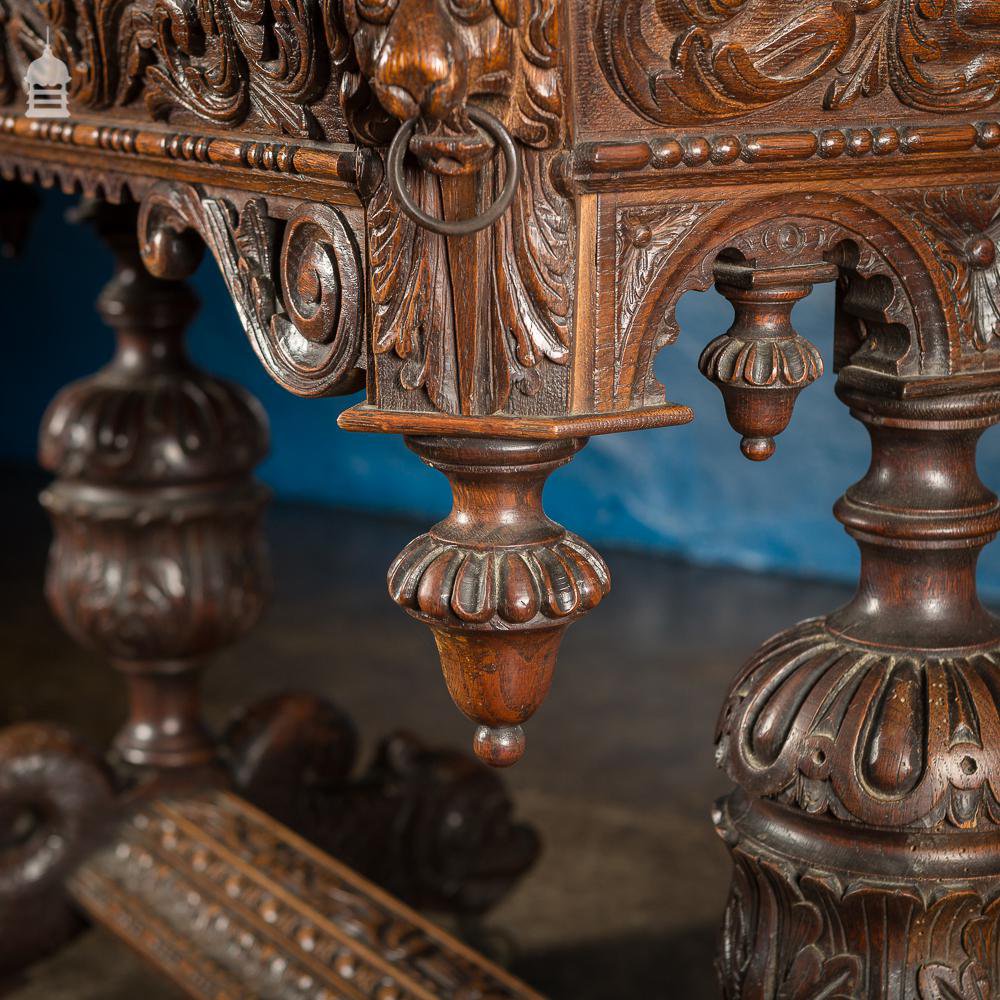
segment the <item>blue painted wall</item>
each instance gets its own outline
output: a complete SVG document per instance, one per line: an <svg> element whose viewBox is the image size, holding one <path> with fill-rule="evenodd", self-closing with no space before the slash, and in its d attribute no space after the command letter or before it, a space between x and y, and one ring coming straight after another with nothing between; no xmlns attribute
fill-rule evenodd
<svg viewBox="0 0 1000 1000"><path fill-rule="evenodd" d="M835 398L831 373L801 395L791 427L779 438L777 453L768 463L752 464L739 455L737 435L727 425L718 391L698 374L696 360L705 342L728 326L732 308L716 294L690 294L680 304L681 338L661 353L657 369L672 399L693 406L697 420L685 427L595 438L569 466L555 474L546 492L549 513L599 546L621 545L665 552L699 562L853 580L857 570L856 549L830 515L836 497L863 473L868 459L867 435ZM204 305L191 334L192 354L206 368L245 383L264 403L272 423L273 453L260 472L280 496L417 516L429 523L447 510L449 494L443 477L423 466L395 436L346 434L336 427L337 413L356 399L301 400L279 389L264 374L247 343L210 258L195 278ZM108 275L109 256L89 230L64 224L61 215L70 202L56 193L47 193L24 258L0 265L5 369L0 404L0 458L33 461L36 427L46 403L63 383L100 365L109 355L111 339L89 306ZM826 285L796 307L797 328L819 346L829 364L832 340L833 289ZM991 432L981 447L980 468L986 483L1000 490L1000 433ZM982 559L981 576L986 593L1000 598L1000 547L994 545Z"/></svg>

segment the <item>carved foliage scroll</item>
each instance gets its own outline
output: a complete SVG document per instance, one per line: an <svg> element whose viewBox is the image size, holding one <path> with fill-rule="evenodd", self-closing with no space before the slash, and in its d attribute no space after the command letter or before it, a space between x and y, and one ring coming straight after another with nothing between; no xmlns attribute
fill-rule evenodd
<svg viewBox="0 0 1000 1000"><path fill-rule="evenodd" d="M304 204L289 218L279 239L280 223L269 216L264 199L249 199L240 211L223 199L204 197L192 186L162 184L154 187L143 203L138 226L143 258L151 273L161 277L176 277L190 270L195 262L187 238L193 230L213 253L255 351L273 378L289 390L304 396L331 395L355 390L360 384L359 366L363 364L363 333L361 287L363 269L353 233L343 216L330 206Z"/></svg>
<svg viewBox="0 0 1000 1000"><path fill-rule="evenodd" d="M512 388L526 400L546 390L545 381L560 378L551 366L565 366L569 356L572 262L568 207L553 188L548 174L549 160L540 153L524 153L525 173L510 211L476 245L478 271L492 284L485 297L490 307L476 324L464 325L456 321L456 296L463 292L455 283L461 245L416 226L396 207L386 183L379 188L369 206L368 224L373 347L376 355L394 355L401 363L398 377L406 409L433 407L446 413L485 414L518 407L511 399ZM424 171L412 171L409 181L426 211L441 215L441 181ZM498 190L501 180L489 166L487 173ZM473 365L481 377L462 378ZM425 400L413 399L412 390L422 390Z"/></svg>
<svg viewBox="0 0 1000 1000"><path fill-rule="evenodd" d="M0 98L11 100L26 64L38 56L49 30L54 52L71 68L71 99L75 105L95 109L127 105L141 97L153 118L170 119L181 112L225 128L248 122L271 133L301 138L343 138L340 111L358 136L371 139L371 97L358 78L350 42L341 24L339 6L334 0L221 0L217 4L186 0L53 0L38 6L30 0L4 0L0 8L0 26L6 37L0 55ZM334 74L341 78L341 94L326 98Z"/></svg>
<svg viewBox="0 0 1000 1000"><path fill-rule="evenodd" d="M985 1000L996 995L1000 982L995 956L1000 902L969 886L931 899L915 885L863 883L844 885L845 872L830 873L796 869L791 865L751 857L740 844L732 848L736 871L725 915L725 931L717 965L724 1000L740 1000L757 984L772 984L766 996L790 1000L858 1000L869 995L866 983L892 983L900 995L919 1000Z"/></svg>
<svg viewBox="0 0 1000 1000"><path fill-rule="evenodd" d="M822 106L832 110L891 91L901 103L921 111L942 112L970 111L988 106L1000 96L1000 16L995 5L939 0L822 0L804 4L794 0L690 0L677 4L651 4L642 0L601 0L595 15L595 42L602 67L613 88L641 114L655 122L674 125L736 118L774 104L819 80L828 81Z"/></svg>

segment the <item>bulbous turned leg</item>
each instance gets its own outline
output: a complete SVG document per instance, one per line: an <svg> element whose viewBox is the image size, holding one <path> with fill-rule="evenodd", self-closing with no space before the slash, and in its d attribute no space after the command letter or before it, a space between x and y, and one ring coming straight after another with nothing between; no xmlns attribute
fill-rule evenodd
<svg viewBox="0 0 1000 1000"><path fill-rule="evenodd" d="M816 283L837 279L837 266L824 262L814 264L763 268L741 261L719 260L714 269L716 289L732 303L736 315L731 328L707 345L699 360L700 371L720 389L731 426L742 435L741 452L751 461L763 461L774 455L775 437L787 428L799 393L823 374L823 361L815 346L796 333L790 322L793 306L807 295Z"/></svg>
<svg viewBox="0 0 1000 1000"><path fill-rule="evenodd" d="M0 975L15 971L59 947L78 929L81 920L65 894L65 882L77 862L93 846L110 817L112 805L112 783L99 758L71 735L53 726L21 724L0 731Z"/></svg>
<svg viewBox="0 0 1000 1000"><path fill-rule="evenodd" d="M748 662L730 691L717 731L717 760L740 788L719 805L716 823L733 856L736 868L718 962L725 996L742 1000L831 997L871 1000L982 1000L1000 995L1000 622L980 606L974 573L980 549L1000 530L1000 504L976 475L975 446L984 429L1000 420L1000 402L994 392L915 399L887 399L842 386L837 391L870 432L873 454L870 470L837 504L836 515L862 549L861 583L852 602L825 618L806 621L772 639Z"/></svg>
<svg viewBox="0 0 1000 1000"><path fill-rule="evenodd" d="M252 469L267 451L266 421L258 404L244 390L197 370L184 355L183 333L198 304L184 283L154 279L139 261L135 206L93 205L91 219L116 256L116 271L97 302L103 319L117 334L117 350L111 362L96 375L69 386L51 403L41 429L40 460L57 478L41 497L56 530L47 573L47 596L58 618L75 638L109 656L128 682L130 717L114 743L118 758L130 765L160 768L201 765L214 759L214 745L201 720L197 679L205 656L247 631L259 615L269 583L260 522L267 491L252 478Z"/></svg>
<svg viewBox="0 0 1000 1000"><path fill-rule="evenodd" d="M476 438L413 437L406 442L427 464L443 472L451 483L454 504L449 516L411 543L392 564L387 578L391 595L412 617L429 625L435 637L448 690L460 709L478 725L473 749L483 761L500 768L515 763L524 753L523 723L538 709L551 683L558 649L567 626L597 605L610 588L610 577L604 561L589 545L545 516L541 495L548 475L579 451L586 439L535 441Z"/></svg>

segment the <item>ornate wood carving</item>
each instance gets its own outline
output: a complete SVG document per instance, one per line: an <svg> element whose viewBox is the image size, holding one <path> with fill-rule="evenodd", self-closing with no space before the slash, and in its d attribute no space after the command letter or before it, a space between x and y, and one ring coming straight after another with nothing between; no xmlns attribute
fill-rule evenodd
<svg viewBox="0 0 1000 1000"><path fill-rule="evenodd" d="M775 451L774 437L787 427L799 392L823 374L823 359L813 344L796 333L791 324L791 308L812 290L813 283L834 280L838 274L835 264L825 262L815 266L803 265L764 270L736 260L719 260L714 269L717 290L734 305L735 319L728 331L708 344L698 360L701 372L721 390L730 424L742 435L741 450L746 457L757 462L768 459Z"/></svg>
<svg viewBox="0 0 1000 1000"><path fill-rule="evenodd" d="M116 357L99 374L65 388L48 409L41 432L40 460L59 479L41 497L56 527L47 578L47 596L60 621L77 640L110 656L129 681L131 717L115 742L118 753L127 763L160 766L190 765L212 759L215 751L198 714L197 677L202 657L243 634L258 617L268 587L267 564L259 523L267 492L252 479L251 470L267 450L266 421L258 405L245 391L196 370L184 356L182 334L197 304L185 285L153 279L140 265L135 234L135 207L96 207L97 228L113 246L118 260L116 273L98 301L103 319L117 331Z"/></svg>
<svg viewBox="0 0 1000 1000"><path fill-rule="evenodd" d="M369 765L356 773L358 741L352 722L332 704L312 695L280 695L258 702L232 721L222 740L238 791L258 808L406 903L421 909L479 916L497 904L536 861L540 844L535 829L513 819L513 803L498 775L455 750L429 747L408 732L395 732L381 740Z"/></svg>
<svg viewBox="0 0 1000 1000"><path fill-rule="evenodd" d="M0 88L0 97L11 100L26 63L38 56L49 28L54 53L71 68L71 104L93 110L130 106L141 98L149 115L157 120L196 119L224 128L247 124L278 137L345 139L345 117L364 131L369 108L365 103L345 97L342 110L335 95L340 76L355 68L335 4L326 0L293 0L289 3L266 1L249 5L227 2L204 7L190 0L78 0L40 8L26 0L7 0Z"/></svg>
<svg viewBox="0 0 1000 1000"><path fill-rule="evenodd" d="M516 139L534 149L552 148L563 133L559 6L556 0L476 0L472 4L449 5L436 0L344 0L344 20L353 41L360 70L387 112L399 120L420 116L421 128L410 147L426 166L444 174L480 166L490 146L464 113L467 102L477 103L496 116Z"/></svg>
<svg viewBox="0 0 1000 1000"><path fill-rule="evenodd" d="M79 918L66 897L65 881L79 860L92 848L111 817L112 795L110 778L96 754L68 733L51 725L21 724L0 731L0 973L9 973L58 948L79 926Z"/></svg>
<svg viewBox="0 0 1000 1000"><path fill-rule="evenodd" d="M651 7L640 0L601 0L593 10L594 40L604 74L619 96L650 121L673 125L725 120L744 116L790 98L818 80L828 83L821 102L824 109L840 109L891 91L903 105L925 112L971 112L991 106L1000 94L1000 18L994 5L906 0L820 0L804 6L794 0L701 0Z"/></svg>
<svg viewBox="0 0 1000 1000"><path fill-rule="evenodd" d="M995 938L1000 886L996 852L1000 780L1000 621L983 609L976 594L975 569L980 549L1000 530L1000 503L976 475L977 439L1000 418L996 391L895 401L840 385L837 391L869 430L873 451L871 469L838 503L835 513L862 549L861 581L854 601L826 618L805 622L769 641L736 678L717 731L717 760L740 787L719 809L718 829L733 851L736 868L719 961L725 997L757 1000L824 995L855 999L903 996L925 1000L993 996L997 987Z"/></svg>
<svg viewBox="0 0 1000 1000"><path fill-rule="evenodd" d="M904 214L886 205L887 198L789 194L773 199L681 201L652 205L621 205L614 212L616 239L614 265L606 271L613 280L613 305L614 339L610 343L597 327L599 364L594 365L593 407L606 411L662 401L664 391L653 372L657 352L677 338L676 304L687 290L711 287L717 261L726 259L751 261L756 268L839 268L842 287L838 336L852 364L896 374L947 363L949 337L960 335L956 326L949 328L943 311L926 307L917 314L913 301L932 302L946 291L935 286L931 250L917 230L909 230L913 245L901 244L899 228L908 229ZM886 337L868 337L875 328L886 331Z"/></svg>
<svg viewBox="0 0 1000 1000"><path fill-rule="evenodd" d="M969 346L979 353L994 349L1000 336L1000 255L996 246L1000 238L1000 186L986 185L908 193L895 196L894 201L909 212L948 273L949 306L958 317L963 335L963 346Z"/></svg>
<svg viewBox="0 0 1000 1000"><path fill-rule="evenodd" d="M990 152L1000 146L1000 122L990 120L963 124L898 126L875 124L860 127L749 132L745 134L704 135L670 134L648 139L594 141L579 144L574 151L574 166L579 183L620 188L644 183L690 169L743 170L808 161L826 162L923 156L944 153Z"/></svg>
<svg viewBox="0 0 1000 1000"><path fill-rule="evenodd" d="M223 792L161 799L140 807L109 846L82 867L72 881L73 893L89 914L107 925L173 978L192 996L213 1000L259 995L280 998L330 998L346 996L356 1000L414 1000L476 997L485 1000L540 1000L538 995L352 872L240 800Z"/></svg>
<svg viewBox="0 0 1000 1000"><path fill-rule="evenodd" d="M610 588L610 573L600 556L585 542L545 517L541 496L548 474L567 462L585 443L585 438L545 442L428 437L406 439L409 446L427 463L449 476L455 504L450 515L404 549L387 573L391 597L413 617L429 626L434 634L449 691L459 708L478 725L473 747L479 757L493 766L510 766L524 754L523 723L535 712L549 689L562 636L569 624L598 605Z"/></svg>
<svg viewBox="0 0 1000 1000"><path fill-rule="evenodd" d="M417 226L397 208L385 181L376 191L368 207L368 244L373 341L381 406L414 410L432 407L445 413L486 415L502 411L560 413L566 410L566 365L569 359L573 269L569 206L555 190L550 175L551 159L540 153L524 153L525 173L510 211L484 235L448 239ZM411 171L410 178L425 210L440 215L444 193L441 179L421 171ZM495 194L501 181L492 165L483 170ZM483 303L469 302L469 285L480 288Z"/></svg>
<svg viewBox="0 0 1000 1000"><path fill-rule="evenodd" d="M143 261L154 276L177 278L190 273L197 261L187 237L197 233L213 253L255 351L273 378L290 390L306 397L355 391L364 378L358 367L363 363L361 278L363 271L352 230L340 212L331 206L302 204L285 223L279 240L279 223L269 215L265 199L249 199L239 211L227 200L203 196L194 186L162 184L150 191L143 201L139 229Z"/></svg>
<svg viewBox="0 0 1000 1000"><path fill-rule="evenodd" d="M734 879L725 915L723 940L717 964L724 1000L827 997L848 1000L902 997L918 1000L984 1000L1000 989L995 957L1000 901L996 887L994 846L982 836L963 845L963 862L955 864L955 845L932 835L923 837L918 875L911 845L905 838L877 839L839 830L842 863L838 864L816 821L800 821L785 809L750 804L737 794L716 810L717 828L730 847L735 862ZM864 852L866 870L861 873L853 863ZM797 843L782 830L795 831Z"/></svg>

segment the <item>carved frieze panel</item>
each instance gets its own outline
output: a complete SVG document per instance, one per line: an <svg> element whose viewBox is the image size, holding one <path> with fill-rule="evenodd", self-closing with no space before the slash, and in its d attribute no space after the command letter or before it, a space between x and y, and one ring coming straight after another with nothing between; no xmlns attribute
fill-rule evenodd
<svg viewBox="0 0 1000 1000"><path fill-rule="evenodd" d="M814 113L833 112L891 98L904 108L931 113L972 113L993 105L1000 94L1000 17L995 4L940 0L818 0L805 4L792 0L685 0L681 3L655 4L645 0L601 0L592 16L594 46L605 78L622 100L649 121L672 126L724 121L749 116L797 95Z"/></svg>
<svg viewBox="0 0 1000 1000"><path fill-rule="evenodd" d="M559 29L556 0L508 0L451 7L433 0L387 0L371 3L312 0L200 3L195 0L67 0L63 3L4 0L0 6L0 102L17 102L26 65L40 55L48 32L54 54L69 66L71 105L89 111L128 108L132 114L183 125L199 123L225 128L241 126L276 137L386 143L399 119L421 111L449 133L471 131L462 113L466 100L489 106L521 141L538 149L552 146L561 132L562 97L559 70ZM447 50L443 64L428 47L427 38ZM442 137L424 136L431 145Z"/></svg>

